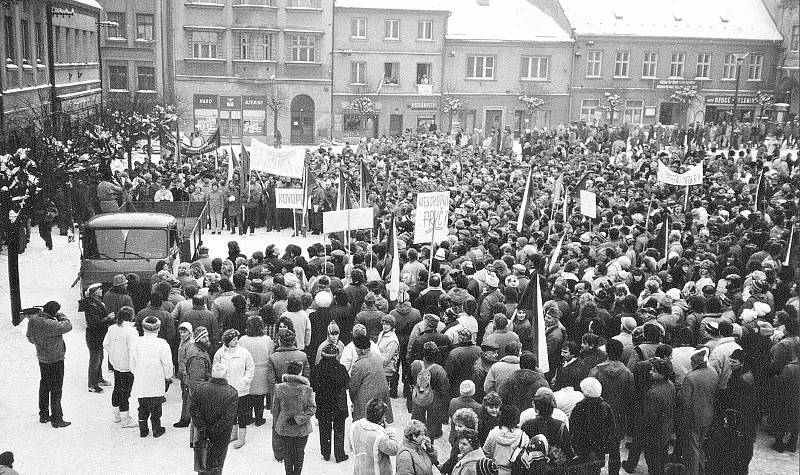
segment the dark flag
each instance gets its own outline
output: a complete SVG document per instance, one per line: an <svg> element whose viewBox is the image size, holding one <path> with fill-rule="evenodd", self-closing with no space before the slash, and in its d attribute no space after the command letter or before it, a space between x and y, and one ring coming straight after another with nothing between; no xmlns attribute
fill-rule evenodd
<svg viewBox="0 0 800 475"><path fill-rule="evenodd" d="M760 171L756 186L755 201L755 211L763 211L765 207L764 202L769 200L766 196L766 181L764 175L764 169L764 168Z"/></svg>
<svg viewBox="0 0 800 475"><path fill-rule="evenodd" d="M589 174L587 171L580 180L576 184L573 188L570 195L573 200L580 201L580 190L586 190L586 182L589 178Z"/></svg>
<svg viewBox="0 0 800 475"><path fill-rule="evenodd" d="M359 161L360 175L360 207L367 207L367 191L368 187L373 185L374 181L368 168L362 159Z"/></svg>
<svg viewBox="0 0 800 475"><path fill-rule="evenodd" d="M540 279L538 274L534 274L518 304L517 309L525 312L533 325L535 353L539 363L539 367L541 371L546 373L550 371L546 340L546 326L544 318L544 310L542 300L542 291L540 285Z"/></svg>

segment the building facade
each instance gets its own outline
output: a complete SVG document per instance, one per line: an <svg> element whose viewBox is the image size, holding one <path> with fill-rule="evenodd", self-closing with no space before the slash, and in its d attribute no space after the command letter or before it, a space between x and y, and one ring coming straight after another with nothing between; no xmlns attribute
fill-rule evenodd
<svg viewBox="0 0 800 475"><path fill-rule="evenodd" d="M103 20L118 24L101 29L101 52L103 59L103 79L104 91L109 98L127 97L132 100L139 96L164 98L170 101L173 96L172 79L174 72L172 68L172 49L169 45L168 39L172 31L167 20L168 3L163 0L101 0L103 7Z"/></svg>
<svg viewBox="0 0 800 475"><path fill-rule="evenodd" d="M784 40L780 51L776 85L776 100L787 105L789 114L795 117L800 111L800 0L777 0L776 22Z"/></svg>
<svg viewBox="0 0 800 475"><path fill-rule="evenodd" d="M372 0L338 0L334 12L333 134L335 138L348 139L364 136L397 135L408 129L429 131L431 124L443 125L440 102L444 79L443 58L449 11L430 7L430 2L388 2Z"/></svg>
<svg viewBox="0 0 800 475"><path fill-rule="evenodd" d="M219 127L223 143L242 143L249 145L253 139L272 143L275 139L273 124L277 122L278 135L283 143L308 144L331 137L331 97L333 0L207 0L190 2L171 2L175 47L175 96L177 101L192 111L191 121L181 125L183 133L193 132L200 137L208 137ZM276 121L272 105L278 109Z"/></svg>
<svg viewBox="0 0 800 475"><path fill-rule="evenodd" d="M775 83L778 46L783 38L760 0L731 0L722 5L684 0L669 2L646 1L635 10L625 9L626 2L615 0L609 2L603 14L598 15L588 0L559 0L573 29L575 42L569 119L574 122L623 124L687 124L697 122L730 122L735 111L737 120L752 121L766 113L758 100L759 92L771 93Z"/></svg>

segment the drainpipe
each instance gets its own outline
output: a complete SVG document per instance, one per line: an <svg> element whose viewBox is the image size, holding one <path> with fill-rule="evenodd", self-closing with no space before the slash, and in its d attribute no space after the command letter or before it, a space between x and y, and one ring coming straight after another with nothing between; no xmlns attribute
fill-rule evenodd
<svg viewBox="0 0 800 475"><path fill-rule="evenodd" d="M54 128L54 135L61 137L61 119L57 114L61 108L57 98L56 89L55 62L53 30L52 2L46 2L46 16L47 46L48 50L47 55L48 76L50 84L50 111Z"/></svg>
<svg viewBox="0 0 800 475"><path fill-rule="evenodd" d="M335 56L335 38L333 34L335 30L335 16L336 0L333 0L332 4L331 21L331 42L330 65L330 115L329 140L333 143L334 134L333 129L335 124L334 115L334 78Z"/></svg>

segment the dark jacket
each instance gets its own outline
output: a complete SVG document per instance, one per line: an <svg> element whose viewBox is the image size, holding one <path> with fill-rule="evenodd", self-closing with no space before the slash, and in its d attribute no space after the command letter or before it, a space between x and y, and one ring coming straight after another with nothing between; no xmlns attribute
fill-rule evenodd
<svg viewBox="0 0 800 475"><path fill-rule="evenodd" d="M179 324L186 322L191 323L193 330L201 326L205 327L208 332L209 339L212 349L209 353L213 354L218 349L221 341L221 333L219 325L216 319L211 311L204 308L193 308L185 312L178 323Z"/></svg>
<svg viewBox="0 0 800 475"><path fill-rule="evenodd" d="M134 303L132 298L128 293L116 291L116 287L113 288L103 296L103 302L108 312L116 314L123 306L128 306L134 309Z"/></svg>
<svg viewBox="0 0 800 475"><path fill-rule="evenodd" d="M223 379L213 378L209 381L198 385L192 396L189 410L196 430L199 434L199 438L212 441L227 442L230 438L231 429L236 417L236 412L238 397L237 391ZM227 450L227 443L223 447Z"/></svg>
<svg viewBox="0 0 800 475"><path fill-rule="evenodd" d="M604 454L608 453L611 441L615 439L615 422L611 407L601 397L595 398L585 398L576 404L570 416L570 429L573 449L576 455L582 459L591 460L598 458L602 458Z"/></svg>
<svg viewBox="0 0 800 475"><path fill-rule="evenodd" d="M617 436L620 440L625 437L626 430L634 387L634 378L632 373L622 362L616 361L608 360L597 365L589 372L589 376L597 379L601 383L603 399L608 403L611 408L615 418L616 424Z"/></svg>
<svg viewBox="0 0 800 475"><path fill-rule="evenodd" d="M673 428L673 421L675 401L675 388L671 381L665 380L655 384L648 390L644 400L642 408L643 414L642 440L645 446L653 447L662 446L666 446L669 442Z"/></svg>
<svg viewBox="0 0 800 475"><path fill-rule="evenodd" d="M345 420L349 415L347 399L347 390L349 386L350 376L345 368L336 358L328 357L323 357L319 364L315 365L311 373L311 386L316 396L317 410L316 415L318 419Z"/></svg>
<svg viewBox="0 0 800 475"><path fill-rule="evenodd" d="M154 316L160 320L161 325L158 333L158 337L164 339L168 342L172 342L174 340L176 333L175 323L170 313L160 308L155 308L149 305L146 308L137 313L135 320L135 326L141 337L144 334L142 324L145 318L149 316Z"/></svg>
<svg viewBox="0 0 800 475"><path fill-rule="evenodd" d="M282 382L275 387L272 405L272 413L275 426L275 430L278 435L290 437L301 437L309 435L313 430L311 419L316 413L315 395L307 378L298 375L284 374Z"/></svg>
<svg viewBox="0 0 800 475"><path fill-rule="evenodd" d="M96 351L102 349L103 341L108 328L112 321L106 308L102 301L94 297L88 297L79 301L78 311L85 313L87 326L85 336L86 344L90 351Z"/></svg>
<svg viewBox="0 0 800 475"><path fill-rule="evenodd" d="M551 448L556 448L561 449L566 460L571 460L574 455L572 445L570 432L563 421L551 417L538 417L528 420L522 424L521 429L531 438L538 434L544 435L547 439Z"/></svg>
<svg viewBox="0 0 800 475"><path fill-rule="evenodd" d="M473 367L475 363L481 355L481 349L476 345L470 343L461 345L451 350L445 362L444 367L450 381L450 397L456 397L460 396L459 387L464 380L471 379L473 374Z"/></svg>
<svg viewBox="0 0 800 475"><path fill-rule="evenodd" d="M573 386L576 391L580 391L580 382L588 376L589 370L581 359L576 358L573 362L566 366L559 367L557 374L553 382L553 390L556 391L568 386Z"/></svg>
<svg viewBox="0 0 800 475"><path fill-rule="evenodd" d="M685 418L685 425L691 429L710 428L714 415L714 406L719 374L713 369L704 364L694 369L687 374L682 383L680 396L682 401L683 409L682 414Z"/></svg>
<svg viewBox="0 0 800 475"><path fill-rule="evenodd" d="M550 386L542 373L538 370L520 369L515 371L507 381L500 388L500 396L503 401L509 401L519 408L525 409L533 406L533 398L539 388L545 387L549 388Z"/></svg>
<svg viewBox="0 0 800 475"><path fill-rule="evenodd" d="M36 351L39 362L47 364L62 361L64 358L66 349L63 335L71 331L72 327L71 322L60 312L54 317L42 311L35 315L28 318L28 323L26 336L29 341L36 346Z"/></svg>

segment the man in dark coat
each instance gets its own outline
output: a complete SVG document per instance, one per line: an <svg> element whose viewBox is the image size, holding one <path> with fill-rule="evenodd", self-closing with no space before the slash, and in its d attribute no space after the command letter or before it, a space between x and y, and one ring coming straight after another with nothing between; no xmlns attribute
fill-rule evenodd
<svg viewBox="0 0 800 475"><path fill-rule="evenodd" d="M86 290L84 299L79 300L78 312L85 312L87 326L85 336L86 344L89 351L88 388L89 392L102 393L103 389L99 386L107 386L111 385L103 377L102 371L103 353L103 341L109 326L112 322L114 317L109 314L102 300L102 284L96 283L90 285Z"/></svg>
<svg viewBox="0 0 800 475"><path fill-rule="evenodd" d="M528 408L533 406L533 399L538 389L542 387L550 387L542 372L537 367L537 360L535 355L529 351L524 351L520 356L520 369L513 372L511 376L502 387L498 386L500 390L499 393L503 401L508 401L521 408Z"/></svg>
<svg viewBox="0 0 800 475"><path fill-rule="evenodd" d="M460 396L460 392L459 388L462 381L466 380L470 380L473 374L473 367L481 355L481 349L472 342L472 332L466 328L461 328L458 332L458 343L456 347L451 350L444 364L444 368L449 377L451 392L451 398L456 398Z"/></svg>
<svg viewBox="0 0 800 475"><path fill-rule="evenodd" d="M583 462L598 460L604 460L605 454L608 453L610 444L616 439L616 430L614 417L610 405L601 398L602 387L598 379L588 377L580 382L580 388L586 398L576 404L570 416L570 427L572 446L576 456ZM599 466L596 473L600 473Z"/></svg>
<svg viewBox="0 0 800 475"><path fill-rule="evenodd" d="M642 444L649 474L660 475L664 474L664 467L668 459L668 447L672 433L675 399L675 390L674 385L669 379L672 372L670 362L654 356L650 361L651 366L650 377L654 383L647 392L642 405ZM633 473L635 467L623 465L626 471Z"/></svg>
<svg viewBox="0 0 800 475"><path fill-rule="evenodd" d="M211 379L207 382L199 384L191 396L191 401L189 410L196 430L196 437L194 441L195 459L195 470L200 474L221 473L223 468L231 436L232 426L236 418L238 397L236 389L226 382L227 368L221 364L215 364L212 369ZM198 466L198 461L204 454L206 458L205 466Z"/></svg>
<svg viewBox="0 0 800 475"><path fill-rule="evenodd" d="M580 382L588 376L589 368L587 368L583 361L578 358L579 352L579 346L573 341L567 341L562 345L561 355L563 363L554 379L552 390L557 391L568 386L573 386L577 392L579 390Z"/></svg>
<svg viewBox="0 0 800 475"><path fill-rule="evenodd" d="M414 341L408 351L407 359L411 362L422 359L422 353L423 345L430 340L437 344L438 351L438 357L437 362L443 362L449 354L452 343L448 337L437 331L438 325L440 320L438 316L434 314L426 314L424 317L425 329Z"/></svg>
<svg viewBox="0 0 800 475"><path fill-rule="evenodd" d="M709 350L704 347L692 354L691 358L692 370L686 376L683 381L680 394L683 408L682 415L685 419L683 426L686 433L677 435L682 446L683 461L689 475L698 475L705 472L705 455L702 443L711 426L714 415L714 407L718 376L717 372L708 366Z"/></svg>
<svg viewBox="0 0 800 475"><path fill-rule="evenodd" d="M311 373L311 385L316 395L317 410L316 414L319 424L320 445L323 458L327 461L330 459L332 437L334 457L337 463L345 461L349 458L344 452L345 422L349 414L347 404L347 390L349 386L350 376L345 368L338 360L339 350L336 345L329 344L322 349L322 358L319 364L315 365Z"/></svg>

